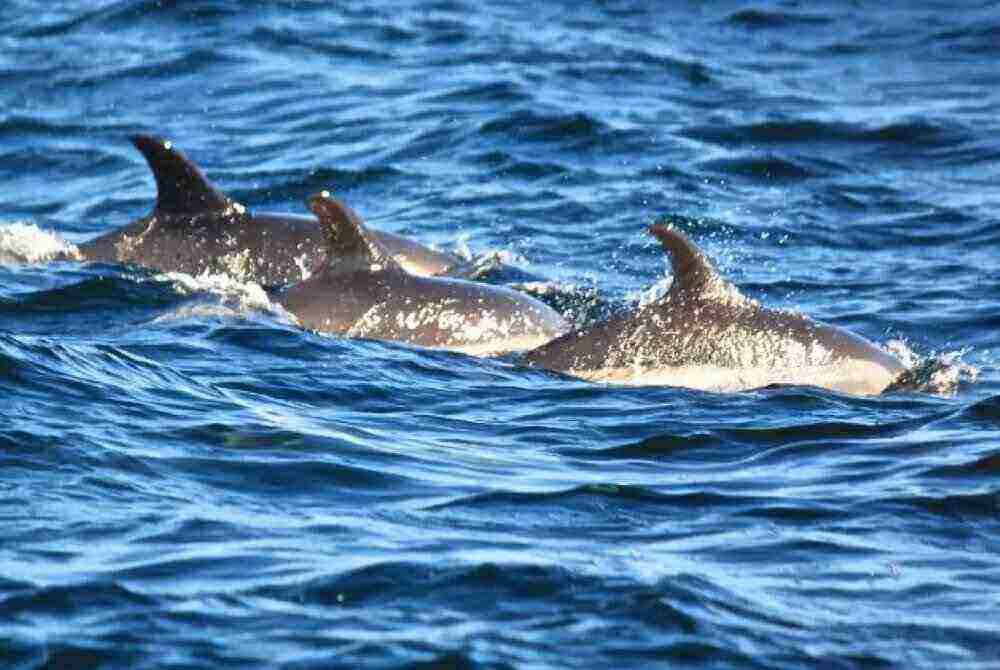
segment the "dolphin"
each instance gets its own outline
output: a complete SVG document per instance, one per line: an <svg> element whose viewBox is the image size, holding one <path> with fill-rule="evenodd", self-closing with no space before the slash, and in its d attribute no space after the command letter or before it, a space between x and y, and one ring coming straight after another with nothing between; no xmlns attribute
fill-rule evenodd
<svg viewBox="0 0 1000 670"><path fill-rule="evenodd" d="M523 360L528 365L595 381L643 385L668 385L715 391L742 391L774 384L805 384L857 395L873 395L884 391L905 369L899 360L863 338L839 328L817 322L800 313L767 308L746 297L719 275L707 257L679 231L660 223L649 228L669 256L674 279L666 296L633 312L618 315L591 327L568 333L526 354Z"/></svg>
<svg viewBox="0 0 1000 670"><path fill-rule="evenodd" d="M310 198L308 202L325 233L327 261L308 279L275 292L273 297L306 328L351 337L398 341L425 347L453 350L473 355L497 355L536 347L567 331L569 325L559 314L540 301L510 289L456 279L418 276L406 271L352 209L324 192Z"/></svg>
<svg viewBox="0 0 1000 670"><path fill-rule="evenodd" d="M212 186L199 169L166 140L137 134L130 139L147 161L157 184L156 202L152 214L78 246L78 260L142 265L164 271L177 271L197 275L206 271L221 272L269 286L277 286L299 281L325 260L324 235L315 217L252 212ZM443 275L460 264L458 257L432 250L401 236L386 232L370 232L402 267L415 275Z"/></svg>

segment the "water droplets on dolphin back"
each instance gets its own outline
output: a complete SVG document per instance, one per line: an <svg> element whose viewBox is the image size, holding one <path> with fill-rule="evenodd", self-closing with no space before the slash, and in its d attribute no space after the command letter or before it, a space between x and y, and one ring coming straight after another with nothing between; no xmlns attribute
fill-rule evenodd
<svg viewBox="0 0 1000 670"><path fill-rule="evenodd" d="M762 307L757 301L748 299L716 272L710 260L684 235L671 226L656 223L649 232L659 239L670 260L674 276L668 291L657 300L559 338L526 355L529 364L594 381L650 385L670 385L716 391L742 391L775 384L809 384L849 393L876 394L888 387L906 369L895 357L854 334L818 323L798 313Z"/></svg>
<svg viewBox="0 0 1000 670"><path fill-rule="evenodd" d="M414 276L403 270L371 235L357 214L347 205L322 193L310 198L309 204L326 231L329 258L335 258L307 281L288 287L279 294L279 299L307 327L348 336L400 341L427 347L448 349L481 355L500 353L537 346L565 330L566 325L561 316L545 304L511 290L462 280Z"/></svg>

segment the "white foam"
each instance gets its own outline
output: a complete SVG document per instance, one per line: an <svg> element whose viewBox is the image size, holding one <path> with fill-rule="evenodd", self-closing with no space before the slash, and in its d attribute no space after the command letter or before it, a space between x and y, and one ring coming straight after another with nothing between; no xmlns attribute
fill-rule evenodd
<svg viewBox="0 0 1000 670"><path fill-rule="evenodd" d="M957 392L958 386L962 383L974 383L978 378L980 370L974 366L963 362L960 358L966 353L965 349L958 351L939 354L936 358L941 367L933 371L922 390L940 395L952 396Z"/></svg>
<svg viewBox="0 0 1000 670"><path fill-rule="evenodd" d="M564 284L553 281L530 281L510 284L510 288L536 296L559 294L571 294L579 291L579 288L573 284Z"/></svg>
<svg viewBox="0 0 1000 670"><path fill-rule="evenodd" d="M956 394L960 385L975 383L979 376L980 369L961 360L970 350L964 349L947 352L932 352L926 355L919 354L904 340L889 340L881 347L900 360L907 369L909 378L904 383L902 387L944 397L950 397Z"/></svg>
<svg viewBox="0 0 1000 670"><path fill-rule="evenodd" d="M309 264L310 260L311 260L308 253L304 253L297 257L293 257L294 262L300 271L301 281L307 281L312 275Z"/></svg>
<svg viewBox="0 0 1000 670"><path fill-rule="evenodd" d="M80 256L76 246L66 241L56 233L40 229L37 225L25 222L15 222L0 225L0 263L8 264L19 263L39 263L49 261L61 256L66 256L78 260Z"/></svg>
<svg viewBox="0 0 1000 670"><path fill-rule="evenodd" d="M904 340L897 339L887 341L879 346L884 350L897 358L905 368L912 369L921 363L921 358Z"/></svg>
<svg viewBox="0 0 1000 670"><path fill-rule="evenodd" d="M644 289L640 289L630 292L626 296L626 300L630 303L634 303L639 310L660 300L666 296L673 284L673 275L668 275L661 278L650 286Z"/></svg>
<svg viewBox="0 0 1000 670"><path fill-rule="evenodd" d="M469 232L461 232L458 237L455 243L455 254L465 261L473 261L474 255L468 243L471 236Z"/></svg>
<svg viewBox="0 0 1000 670"><path fill-rule="evenodd" d="M257 282L240 280L226 274L214 274L207 272L194 276L179 272L170 272L155 275L152 280L171 282L177 291L183 295L202 293L208 293L219 296L222 300L220 305L207 305L185 306L170 314L158 317L157 321L174 318L185 318L189 316L233 316L255 312L264 312L275 316L288 323L296 324L297 320L278 303L271 301L264 289Z"/></svg>

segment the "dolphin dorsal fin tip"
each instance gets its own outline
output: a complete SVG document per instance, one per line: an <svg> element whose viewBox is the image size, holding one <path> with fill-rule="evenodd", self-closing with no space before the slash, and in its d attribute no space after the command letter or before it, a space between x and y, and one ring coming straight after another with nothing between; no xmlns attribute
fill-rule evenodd
<svg viewBox="0 0 1000 670"><path fill-rule="evenodd" d="M136 134L130 137L131 142L142 154L154 176L157 188L157 197L154 213L171 214L195 214L207 212L222 212L231 208L235 203L216 189L204 176L199 168L174 147L170 141L149 135Z"/></svg>
<svg viewBox="0 0 1000 670"><path fill-rule="evenodd" d="M648 232L659 240L663 248L669 256L675 281L670 292L684 292L694 295L702 293L713 278L717 277L717 273L708 258L682 233L670 224L658 223L651 226Z"/></svg>

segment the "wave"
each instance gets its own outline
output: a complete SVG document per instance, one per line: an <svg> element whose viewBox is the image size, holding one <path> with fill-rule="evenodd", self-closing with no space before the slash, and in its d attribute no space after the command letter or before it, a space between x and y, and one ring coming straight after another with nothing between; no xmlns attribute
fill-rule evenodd
<svg viewBox="0 0 1000 670"><path fill-rule="evenodd" d="M627 510L631 514L639 514L645 511L650 514L664 514L679 508L712 509L739 506L751 506L760 501L756 497L727 495L705 491L685 493L662 493L646 487L611 484L589 484L573 488L551 492L528 493L511 491L496 491L468 496L427 507L427 511L437 511L463 509L488 510L498 514L497 508L511 510L522 508L535 514L545 510L550 511L541 517L546 524L553 523L552 512L556 510L583 512L597 516L616 515L618 510Z"/></svg>
<svg viewBox="0 0 1000 670"><path fill-rule="evenodd" d="M222 299L223 315L257 312L266 312L289 323L297 323L295 317L289 313L278 303L271 300L267 292L256 282L239 280L228 274L212 274L207 272L197 276L176 272L153 275L152 281L169 283L180 296L210 293ZM158 323L177 318L186 318L200 314L190 310L197 309L189 306L182 311L159 316L153 321ZM214 305L207 308L213 309Z"/></svg>
<svg viewBox="0 0 1000 670"><path fill-rule="evenodd" d="M435 103L458 104L464 106L470 103L525 103L532 100L532 96L525 91L524 87L515 82L507 80L499 80L486 83L471 83L447 88L442 92L431 95L425 99L429 102Z"/></svg>
<svg viewBox="0 0 1000 670"><path fill-rule="evenodd" d="M0 224L0 264L8 264L17 263L34 264L59 259L68 259L75 260L80 258L76 246L68 242L55 232L46 231L31 223L23 222Z"/></svg>
<svg viewBox="0 0 1000 670"><path fill-rule="evenodd" d="M658 81L665 73L670 79L683 81L694 87L700 87L716 83L712 68L701 61L678 58L656 54L640 49L613 49L608 53L601 53L595 61L585 61L559 69L559 74L569 78L589 82L627 80L633 82L649 78L652 71Z"/></svg>
<svg viewBox="0 0 1000 670"><path fill-rule="evenodd" d="M135 307L156 307L178 302L178 293L165 283L153 284L119 276L97 276L66 286L23 294L8 300L0 301L0 311L14 314L51 313L55 316L84 312L116 310Z"/></svg>
<svg viewBox="0 0 1000 670"><path fill-rule="evenodd" d="M544 114L530 110L518 110L482 123L479 127L479 132L484 135L502 135L524 142L552 142L570 140L582 140L588 142L596 142L602 137L612 132L609 126L592 116L581 112L566 114Z"/></svg>
<svg viewBox="0 0 1000 670"><path fill-rule="evenodd" d="M935 515L956 518L980 518L986 520L994 520L1000 513L1000 492L970 494L957 494L938 496L915 496L889 499L880 502L885 505L900 505L915 508L919 511Z"/></svg>
<svg viewBox="0 0 1000 670"><path fill-rule="evenodd" d="M700 584L689 585L680 580L651 587L624 579L610 584L594 577L579 574L557 565L512 564L484 563L452 566L410 562L383 562L356 568L334 577L325 577L286 587L267 587L257 590L256 594L264 597L307 605L356 609L383 606L391 602L397 607L428 601L459 609L476 608L484 598L492 604L480 615L506 617L517 608L521 611L519 618L531 618L543 615L543 608L558 603L558 607L583 619L606 607L632 614L631 619L662 630L694 632L699 617L684 613Z"/></svg>
<svg viewBox="0 0 1000 670"><path fill-rule="evenodd" d="M240 59L221 52L207 49L183 49L178 53L154 60L149 58L141 64L116 67L107 66L92 74L80 75L71 72L56 76L53 83L58 86L71 87L94 87L113 82L117 85L130 79L142 81L146 86L152 86L151 82L156 79L174 81L179 76L194 76L217 65L238 64Z"/></svg>
<svg viewBox="0 0 1000 670"><path fill-rule="evenodd" d="M676 462L681 457L705 467L752 461L756 464L782 462L802 462L809 457L828 455L834 445L856 445L861 441L886 439L904 436L947 414L933 414L915 419L881 422L873 424L847 421L803 422L785 426L742 428L719 428L683 433L666 433L654 435L638 441L601 449L565 449L564 454L588 460L668 460Z"/></svg>
<svg viewBox="0 0 1000 670"><path fill-rule="evenodd" d="M338 617L364 617L387 609L404 614L415 610L428 614L423 620L439 627L459 614L462 621L471 615L476 621L502 622L507 635L515 635L519 642L509 659L518 665L526 664L551 645L564 650L568 645L577 644L576 660L588 665L606 662L644 667L651 663L737 667L759 666L757 658L715 641L717 633L742 638L757 630L752 639L759 644L761 630L767 630L768 643L802 632L804 625L774 613L773 605L749 601L700 578L685 574L677 574L647 583L622 575L614 579L601 579L569 570L559 565L486 563L443 565L403 561L375 563L354 568L334 577L325 577L281 587L264 587L254 591L254 597L282 603L289 607L332 612ZM578 628L610 620L621 623L615 625L617 642L597 648L579 644ZM405 641L412 639L413 629L398 629L395 635ZM394 628L392 616L384 624Z"/></svg>
<svg viewBox="0 0 1000 670"><path fill-rule="evenodd" d="M11 139L22 143L26 136L39 136L44 138L59 139L70 137L93 136L97 129L105 133L124 137L136 129L133 125L114 119L86 119L82 122L72 121L62 118L58 120L37 115L27 115L20 113L11 113L0 118L0 139Z"/></svg>
<svg viewBox="0 0 1000 670"><path fill-rule="evenodd" d="M229 275L206 273L196 276L180 273L151 274L146 272L122 272L121 268L96 264L81 272L84 280L48 289L29 291L0 299L0 316L15 318L30 314L38 315L32 325L46 330L48 322L66 321L73 314L89 314L92 320L88 323L71 320L73 332L106 327L113 331L126 326L129 316L142 322L161 326L196 319L240 319L257 314L266 314L272 323L296 325L298 321L255 282L237 280ZM105 269L113 271L104 275Z"/></svg>
<svg viewBox="0 0 1000 670"><path fill-rule="evenodd" d="M995 452L957 464L935 467L925 471L926 476L934 477L957 478L967 481L969 477L978 477L984 475L994 475L1000 472L1000 452ZM1000 508L1000 492L994 495L996 507Z"/></svg>
<svg viewBox="0 0 1000 670"><path fill-rule="evenodd" d="M807 14L750 8L731 13L725 20L728 24L753 29L767 29L818 26L827 26L835 21L832 17L816 14Z"/></svg>
<svg viewBox="0 0 1000 670"><path fill-rule="evenodd" d="M339 40L331 40L329 35L314 35L305 36L300 33L286 31L269 27L256 27L248 38L264 47L270 47L287 51L295 50L318 54L336 59L355 61L393 61L393 55L389 52L373 48L360 46Z"/></svg>
<svg viewBox="0 0 1000 670"><path fill-rule="evenodd" d="M769 181L798 181L812 179L822 176L823 172L805 166L791 160L773 156L758 157L749 156L738 158L716 159L704 161L699 164L700 169L718 173Z"/></svg>
<svg viewBox="0 0 1000 670"><path fill-rule="evenodd" d="M981 400L964 409L961 414L961 417L966 420L977 422L1000 425L1000 396L991 396L991 397Z"/></svg>
<svg viewBox="0 0 1000 670"><path fill-rule="evenodd" d="M319 191L327 190L342 193L355 188L373 185L384 185L411 176L406 172L391 166L375 166L361 169L335 168L318 168L305 172L301 170L285 170L273 172L253 171L242 176L249 181L264 180L271 184L268 189L268 198L274 200L302 202ZM238 201L252 202L259 198L260 194L258 189L237 188L231 189L226 193Z"/></svg>
<svg viewBox="0 0 1000 670"><path fill-rule="evenodd" d="M94 9L90 2L79 6L87 8L79 12L63 11L61 16L42 24L23 29L18 34L24 38L42 38L59 36L90 28L130 28L143 21L173 21L181 24L188 23L198 25L205 21L239 17L254 5L264 8L278 3L268 3L263 0L251 0L244 2L228 0L103 0L105 6Z"/></svg>
<svg viewBox="0 0 1000 670"><path fill-rule="evenodd" d="M8 620L19 613L27 611L62 617L76 617L88 612L97 614L107 611L131 611L148 608L157 604L158 599L133 591L117 582L90 581L86 583L44 587L14 594L0 600L0 616Z"/></svg>
<svg viewBox="0 0 1000 670"><path fill-rule="evenodd" d="M990 20L974 22L960 28L941 31L928 36L925 43L936 48L942 48L964 54L987 57L1000 55L1000 24L993 15Z"/></svg>
<svg viewBox="0 0 1000 670"><path fill-rule="evenodd" d="M897 145L905 148L919 147L930 148L952 146L964 140L966 136L957 126L924 119L896 122L874 127L853 123L800 119L796 120L768 121L739 125L719 124L687 126L678 133L683 137L725 145L756 144L806 144L831 142L851 144Z"/></svg>

